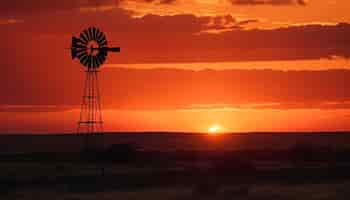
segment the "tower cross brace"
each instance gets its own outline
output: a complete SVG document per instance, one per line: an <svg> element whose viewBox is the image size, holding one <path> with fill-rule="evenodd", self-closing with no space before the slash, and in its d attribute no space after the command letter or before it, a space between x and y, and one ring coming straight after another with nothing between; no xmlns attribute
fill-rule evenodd
<svg viewBox="0 0 350 200"><path fill-rule="evenodd" d="M103 124L101 108L99 85L98 75L99 71L95 68L88 68L85 72L85 80L84 89L81 106L80 118L78 124L77 133L80 134L95 135L103 132Z"/></svg>

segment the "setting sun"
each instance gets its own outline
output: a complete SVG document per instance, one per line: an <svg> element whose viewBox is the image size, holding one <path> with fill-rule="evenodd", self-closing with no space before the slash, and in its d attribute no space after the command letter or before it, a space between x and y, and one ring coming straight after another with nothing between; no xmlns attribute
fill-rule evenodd
<svg viewBox="0 0 350 200"><path fill-rule="evenodd" d="M216 124L214 125L211 126L211 128L210 126L208 130L209 134L216 134L222 130L221 126Z"/></svg>

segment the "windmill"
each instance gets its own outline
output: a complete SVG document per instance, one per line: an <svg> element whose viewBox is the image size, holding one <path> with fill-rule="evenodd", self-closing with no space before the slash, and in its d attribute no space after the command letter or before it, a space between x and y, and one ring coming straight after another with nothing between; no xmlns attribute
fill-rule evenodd
<svg viewBox="0 0 350 200"><path fill-rule="evenodd" d="M78 134L86 134L86 136L93 135L103 132L103 125L101 109L100 93L99 89L98 76L99 69L101 65L105 62L108 52L120 52L120 48L118 47L111 48L107 46L107 40L105 34L95 27L90 27L80 32L80 38L72 37L71 54L73 61L76 57L82 65L85 66L85 82L81 105L80 118L78 122L78 126L77 131Z"/></svg>

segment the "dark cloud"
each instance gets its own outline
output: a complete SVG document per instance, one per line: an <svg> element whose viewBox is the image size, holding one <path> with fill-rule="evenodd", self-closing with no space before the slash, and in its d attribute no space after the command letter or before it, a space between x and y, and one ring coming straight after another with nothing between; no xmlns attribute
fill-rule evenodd
<svg viewBox="0 0 350 200"><path fill-rule="evenodd" d="M33 16L27 17L20 23L12 23L5 25L0 25L0 37L9 39L2 43L3 55L8 53L12 47L17 45L22 46L21 42L28 43L27 47L31 49L33 40L32 36L38 37L47 35L56 36L50 39L51 46L59 49L57 38L61 37L60 42L68 46L70 42L68 35L78 35L81 30L89 26L97 26L101 28L115 45L123 46L123 56L116 56L110 59L110 62L119 63L151 63L174 62L207 62L230 61L273 60L286 60L332 58L333 56L350 57L350 25L345 23L334 25L304 25L268 30L253 29L249 30L244 29L248 25L259 21L255 19L239 20L229 15L216 17L187 15L162 16L156 15L148 15L141 17L134 18L125 10L116 8L112 10L100 13L90 12L86 13L74 12L59 13L42 16ZM21 52L21 47L16 54L9 54L7 59L19 60L12 57ZM22 41L22 37L27 39L29 34L31 39ZM221 34L208 34L211 31Z"/></svg>
<svg viewBox="0 0 350 200"><path fill-rule="evenodd" d="M102 13L88 12L84 13L75 12L63 13L47 14L45 18L38 16L29 16L25 18L25 24L14 26L6 26L7 31L39 33L45 34L46 33L59 35L60 34L74 31L74 29L78 30L79 27L97 24L112 33L130 33L127 35L132 36L136 34L141 37L144 36L152 36L147 33L160 34L187 34L191 36L200 32L213 29L218 30L230 28L235 28L240 29L249 24L258 22L258 20L252 19L242 20L238 20L230 15L222 16L202 16L198 17L194 15L188 14L165 16L153 15L151 14L136 18L131 16L133 14L123 9L117 8Z"/></svg>
<svg viewBox="0 0 350 200"><path fill-rule="evenodd" d="M172 4L177 0L54 0L50 1L46 0L13 0L9 1L5 1L1 2L0 11L0 16L13 17L20 17L35 14L40 15L55 12L67 11L83 9L99 9L103 10L104 8L109 7L117 8L121 2L130 1L149 2L149 3L153 2L161 4Z"/></svg>
<svg viewBox="0 0 350 200"><path fill-rule="evenodd" d="M50 1L44 0L12 0L10 1L2 1L0 8L0 16L7 16L16 17L26 15L38 14L38 15L55 12L73 10L82 8L107 6L116 5L119 3L119 0L54 0Z"/></svg>
<svg viewBox="0 0 350 200"><path fill-rule="evenodd" d="M308 3L307 2L306 0L231 0L232 4L237 5L272 5L276 6L283 5L300 5L304 6Z"/></svg>
<svg viewBox="0 0 350 200"><path fill-rule="evenodd" d="M120 9L115 9L101 13L90 12L86 13L73 12L56 14L48 14L44 17L38 16L27 17L20 23L13 23L6 25L0 25L0 37L9 39L1 44L5 55L16 43L21 46L20 41L29 35L38 37L46 35L54 35L56 38L52 38L51 43L55 44L58 37L62 37L60 42L69 47L70 39L62 36L77 35L84 28L94 25L100 27L114 44L123 46L123 56L112 57L109 62L136 63L191 62L245 61L258 60L286 60L332 58L333 56L350 57L350 25L345 23L334 25L304 25L268 30L253 29L245 30L246 26L259 21L255 19L239 20L229 15L213 17L186 15L163 16L155 15L148 15L136 18L131 16L127 11ZM226 31L219 34L207 34L208 31ZM30 39L21 43L31 43ZM9 54L9 59L15 55Z"/></svg>
<svg viewBox="0 0 350 200"><path fill-rule="evenodd" d="M84 8L102 8L108 6L117 7L121 2L128 1L133 1L154 3L165 4L172 4L176 2L176 0L54 0L50 1L44 0L12 0L10 1L2 1L0 8L0 16L7 16L16 17L31 14L40 14L64 11L74 10ZM299 5L306 5L307 2L304 0L231 0L232 3L236 5Z"/></svg>
<svg viewBox="0 0 350 200"><path fill-rule="evenodd" d="M127 49L128 57L118 58L113 62L134 63L171 62L207 62L230 61L274 60L292 60L330 58L334 56L350 58L350 25L345 23L334 25L310 25L294 26L283 28L268 30L261 30L257 29L249 30L244 30L245 22L238 22L226 24L217 24L206 25L210 19L202 18L197 18L193 16L170 16L166 17L152 16L146 16L135 21L126 28L120 32L110 29L111 37L118 38ZM218 34L207 34L203 32L210 29L221 30L226 28L232 28L232 30ZM140 47L148 47L146 53ZM248 23L254 23L253 19ZM203 34L195 34L202 31ZM124 35L127 31L130 34Z"/></svg>
<svg viewBox="0 0 350 200"><path fill-rule="evenodd" d="M26 112L30 113L37 112L59 112L71 110L77 107L72 106L58 105L0 105L0 112Z"/></svg>

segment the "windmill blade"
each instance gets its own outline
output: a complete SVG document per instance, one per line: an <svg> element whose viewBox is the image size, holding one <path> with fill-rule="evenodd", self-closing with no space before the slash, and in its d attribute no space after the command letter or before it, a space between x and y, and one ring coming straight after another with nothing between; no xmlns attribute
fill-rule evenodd
<svg viewBox="0 0 350 200"><path fill-rule="evenodd" d="M90 55L90 68L93 68L93 56Z"/></svg>
<svg viewBox="0 0 350 200"><path fill-rule="evenodd" d="M91 68L91 57L89 54L87 57L87 65L85 65L89 68Z"/></svg>
<svg viewBox="0 0 350 200"><path fill-rule="evenodd" d="M77 52L76 57L78 57L80 59L85 55L87 55L87 52L85 51L80 51L82 52Z"/></svg>
<svg viewBox="0 0 350 200"><path fill-rule="evenodd" d="M72 39L71 47L73 48L77 48L76 47L78 44L78 39L77 38L73 36Z"/></svg>
<svg viewBox="0 0 350 200"><path fill-rule="evenodd" d="M97 54L95 57L97 67L101 65L103 63L101 63L99 58Z"/></svg>
<svg viewBox="0 0 350 200"><path fill-rule="evenodd" d="M75 48L71 48L71 56L73 60L77 55L76 49Z"/></svg>
<svg viewBox="0 0 350 200"><path fill-rule="evenodd" d="M81 60L86 56L88 55L83 53L78 55L77 56L79 60Z"/></svg>
<svg viewBox="0 0 350 200"><path fill-rule="evenodd" d="M96 27L96 42L98 38L98 37L101 32L98 27L97 29Z"/></svg>
<svg viewBox="0 0 350 200"><path fill-rule="evenodd" d="M71 46L73 47L71 48L82 49L86 50L88 48L84 45L76 44L75 46Z"/></svg>
<svg viewBox="0 0 350 200"><path fill-rule="evenodd" d="M72 47L75 47L79 45L85 46L87 43L85 45L85 43L82 39L74 37L72 37Z"/></svg>
<svg viewBox="0 0 350 200"><path fill-rule="evenodd" d="M102 37L97 41L99 44L107 40L106 39L106 38L104 34L102 34Z"/></svg>
<svg viewBox="0 0 350 200"><path fill-rule="evenodd" d="M82 65L87 66L88 56L89 55L87 55L83 56L80 60L81 64L84 64Z"/></svg>
<svg viewBox="0 0 350 200"><path fill-rule="evenodd" d="M96 41L100 41L102 38L103 34L98 28L98 31Z"/></svg>
<svg viewBox="0 0 350 200"><path fill-rule="evenodd" d="M92 40L94 39L93 36L92 28L90 26L88 29L89 36L91 41Z"/></svg>
<svg viewBox="0 0 350 200"><path fill-rule="evenodd" d="M103 47L107 45L107 41L105 40L100 43L98 44L102 47Z"/></svg>
<svg viewBox="0 0 350 200"><path fill-rule="evenodd" d="M97 41L96 40L96 36L97 38L96 34L97 30L94 26L92 29L93 29L93 40Z"/></svg>
<svg viewBox="0 0 350 200"><path fill-rule="evenodd" d="M82 52L83 52L87 53L87 49L85 48L79 48L81 49L76 49L76 53L78 54Z"/></svg>
<svg viewBox="0 0 350 200"><path fill-rule="evenodd" d="M99 41L101 38L103 34L100 30L101 29L97 29L96 37L96 41Z"/></svg>
<svg viewBox="0 0 350 200"><path fill-rule="evenodd" d="M98 62L99 60L100 65L104 63L105 60L103 55L102 54L98 54L97 56Z"/></svg>
<svg viewBox="0 0 350 200"><path fill-rule="evenodd" d="M91 68L95 68L94 63L94 56L91 56L91 65L90 63Z"/></svg>
<svg viewBox="0 0 350 200"><path fill-rule="evenodd" d="M105 62L107 57L107 52L106 51L104 52L103 53L104 58L103 56L104 60Z"/></svg>
<svg viewBox="0 0 350 200"><path fill-rule="evenodd" d="M103 64L105 62L106 58L104 54L101 53L97 55L98 58L101 64Z"/></svg>
<svg viewBox="0 0 350 200"><path fill-rule="evenodd" d="M98 68L100 64L99 60L98 60L97 56L94 56L95 69L96 68Z"/></svg>
<svg viewBox="0 0 350 200"><path fill-rule="evenodd" d="M76 39L78 39L78 43L85 46L87 45L87 42L86 42L79 38Z"/></svg>
<svg viewBox="0 0 350 200"><path fill-rule="evenodd" d="M98 67L102 64L99 59L98 56L95 57L97 66Z"/></svg>
<svg viewBox="0 0 350 200"><path fill-rule="evenodd" d="M91 67L94 68L95 68L95 57L93 55L91 58Z"/></svg>
<svg viewBox="0 0 350 200"><path fill-rule="evenodd" d="M106 38L103 34L102 38L97 42L100 44L106 42Z"/></svg>
<svg viewBox="0 0 350 200"><path fill-rule="evenodd" d="M95 65L94 61L95 63L94 58L94 56L91 56L91 68L92 68L96 67L93 65Z"/></svg>
<svg viewBox="0 0 350 200"><path fill-rule="evenodd" d="M91 39L89 36L89 33L86 29L82 32L84 33L87 40L88 41L92 40Z"/></svg>
<svg viewBox="0 0 350 200"><path fill-rule="evenodd" d="M88 60L88 55L87 55L81 59L81 63L85 66L87 66Z"/></svg>
<svg viewBox="0 0 350 200"><path fill-rule="evenodd" d="M87 58L87 54L81 54L80 57L78 57L81 63L83 64L84 62Z"/></svg>
<svg viewBox="0 0 350 200"><path fill-rule="evenodd" d="M80 37L84 45L85 43L85 46L88 42L88 40L85 35L83 31L80 35Z"/></svg>

